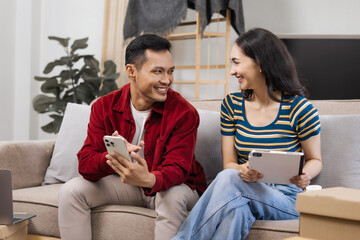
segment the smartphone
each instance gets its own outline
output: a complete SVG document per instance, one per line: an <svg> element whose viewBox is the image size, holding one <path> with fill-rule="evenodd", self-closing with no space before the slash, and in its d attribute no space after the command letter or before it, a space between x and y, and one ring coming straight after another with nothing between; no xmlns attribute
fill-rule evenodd
<svg viewBox="0 0 360 240"><path fill-rule="evenodd" d="M108 153L115 152L116 152L122 156L126 159L131 162L131 157L130 157L126 146L125 139L121 136L107 136L107 135L103 137L104 143L106 147Z"/></svg>
<svg viewBox="0 0 360 240"><path fill-rule="evenodd" d="M291 184L289 180L293 177L297 175L301 175L304 163L304 154L301 152L290 152L278 151L256 150L252 150L249 155L249 168L255 170L264 175L264 177L257 182L273 183L282 184Z"/></svg>

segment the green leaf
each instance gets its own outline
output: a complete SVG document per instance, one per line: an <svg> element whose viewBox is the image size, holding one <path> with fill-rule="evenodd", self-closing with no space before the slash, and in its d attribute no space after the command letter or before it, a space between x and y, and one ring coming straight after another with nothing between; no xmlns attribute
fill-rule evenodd
<svg viewBox="0 0 360 240"><path fill-rule="evenodd" d="M54 67L58 66L62 66L67 64L66 63L62 61L58 60L55 60L55 61L48 63L43 72L45 74L47 74L51 72L54 68Z"/></svg>
<svg viewBox="0 0 360 240"><path fill-rule="evenodd" d="M41 86L41 88L42 92L47 93L52 93L57 96L61 91L60 88L61 90L64 86L65 85L60 85L56 79L55 78L51 78L51 79L45 81Z"/></svg>
<svg viewBox="0 0 360 240"><path fill-rule="evenodd" d="M115 90L118 90L118 88L117 84L113 81L110 80L106 81L107 80L103 81L103 84L101 90L99 92L99 96L102 96L106 95L111 92Z"/></svg>
<svg viewBox="0 0 360 240"><path fill-rule="evenodd" d="M66 92L62 99L64 100L62 101L68 102L66 103L71 102L75 103L76 102L74 98L74 91L75 90L71 89L70 90Z"/></svg>
<svg viewBox="0 0 360 240"><path fill-rule="evenodd" d="M42 130L48 133L58 133L62 122L63 116L61 115L57 115L53 114L48 117L54 118L53 119L53 121L49 123L48 124L41 127Z"/></svg>
<svg viewBox="0 0 360 240"><path fill-rule="evenodd" d="M104 76L103 75L103 79L106 80L113 80L114 81L120 77L120 73L115 73L110 75Z"/></svg>
<svg viewBox="0 0 360 240"><path fill-rule="evenodd" d="M38 81L45 81L53 78L55 77L45 77L35 76L34 79Z"/></svg>
<svg viewBox="0 0 360 240"><path fill-rule="evenodd" d="M80 55L74 54L73 57L73 62L76 62L82 58L89 56L94 56L92 55Z"/></svg>
<svg viewBox="0 0 360 240"><path fill-rule="evenodd" d="M53 107L53 111L59 113L64 113L67 105L68 101L65 101L63 98L62 100L58 100L54 103L52 107ZM69 102L73 102L75 101L71 101Z"/></svg>
<svg viewBox="0 0 360 240"><path fill-rule="evenodd" d="M64 65L70 66L74 65L72 63L72 57L70 56L64 56L59 59L59 60L64 63Z"/></svg>
<svg viewBox="0 0 360 240"><path fill-rule="evenodd" d="M73 71L68 70L64 70L59 74L59 78L60 77L62 82L63 82L71 78L72 72Z"/></svg>
<svg viewBox="0 0 360 240"><path fill-rule="evenodd" d="M85 81L89 81L93 83L94 84L98 84L100 87L101 79L102 78L98 77L98 74L95 69L91 68L87 68L82 70L81 75L84 80Z"/></svg>
<svg viewBox="0 0 360 240"><path fill-rule="evenodd" d="M74 74L73 78L74 76L75 85L78 85L78 83L81 77L81 73L82 75L81 71L77 71L76 74Z"/></svg>
<svg viewBox="0 0 360 240"><path fill-rule="evenodd" d="M49 123L48 124L41 127L42 130L47 133L55 133L55 130L54 121L53 121Z"/></svg>
<svg viewBox="0 0 360 240"><path fill-rule="evenodd" d="M79 69L72 69L71 71L69 70L63 70L59 75L59 76L61 79L61 83L63 83L67 80L71 79L73 75L74 76L75 75L78 70Z"/></svg>
<svg viewBox="0 0 360 240"><path fill-rule="evenodd" d="M101 76L99 73L100 69L99 61L93 55L87 54L79 54L75 52L79 49L85 49L88 45L88 38L74 40L70 48L70 38L61 38L53 36L49 36L49 40L54 40L64 47L67 54L47 64L44 69L44 74L48 74L52 72L56 66L60 66L59 70L60 74L51 77L35 76L35 80L42 81L41 90L44 93L54 94L56 97L50 97L44 94L34 97L33 102L34 109L40 113L52 112L56 115L49 115L54 120L41 128L46 132L53 133L58 133L66 106L68 102L85 103L90 104L98 95L102 96L119 88L114 81L121 75L116 72L116 66L114 62L110 60L104 63L104 70ZM85 60L83 62L79 61L81 59ZM75 62L77 70L74 68Z"/></svg>
<svg viewBox="0 0 360 240"><path fill-rule="evenodd" d="M95 99L96 93L99 90L90 85L92 84L81 83L78 87L77 87L75 91L76 91L77 98L83 102L87 103L88 105Z"/></svg>
<svg viewBox="0 0 360 240"><path fill-rule="evenodd" d="M93 68L98 72L100 71L99 67L99 63L98 60L97 60L92 56L85 56L84 59L85 65L91 67L89 68Z"/></svg>
<svg viewBox="0 0 360 240"><path fill-rule="evenodd" d="M115 63L111 60L106 60L108 61L105 61L104 65L104 69L103 74L104 76L111 75L115 73L116 73L116 67Z"/></svg>
<svg viewBox="0 0 360 240"><path fill-rule="evenodd" d="M71 47L71 53L69 54L73 55L76 50L79 49L83 49L87 47L89 45L87 44L88 38L82 38L84 39L79 39L75 40Z"/></svg>
<svg viewBox="0 0 360 240"><path fill-rule="evenodd" d="M69 42L70 38L61 38L53 36L49 36L48 39L53 40L55 40L59 42L63 47L67 47Z"/></svg>
<svg viewBox="0 0 360 240"><path fill-rule="evenodd" d="M44 113L49 111L50 105L54 103L56 100L56 98L54 97L50 97L46 95L42 94L38 94L40 95L35 96L32 103L33 105L34 110L40 113Z"/></svg>
<svg viewBox="0 0 360 240"><path fill-rule="evenodd" d="M87 82L88 82L94 85L100 86L101 82L101 78L99 77L95 77L89 76L84 73L83 76L84 81Z"/></svg>
<svg viewBox="0 0 360 240"><path fill-rule="evenodd" d="M48 116L52 118L56 121L61 121L63 119L63 115L55 114L51 114Z"/></svg>

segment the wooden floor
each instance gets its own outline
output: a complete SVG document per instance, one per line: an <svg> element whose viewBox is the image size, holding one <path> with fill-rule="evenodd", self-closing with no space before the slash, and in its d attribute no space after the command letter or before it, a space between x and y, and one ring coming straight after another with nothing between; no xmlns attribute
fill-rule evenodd
<svg viewBox="0 0 360 240"><path fill-rule="evenodd" d="M28 240L60 240L60 238L50 237L38 235L28 234Z"/></svg>

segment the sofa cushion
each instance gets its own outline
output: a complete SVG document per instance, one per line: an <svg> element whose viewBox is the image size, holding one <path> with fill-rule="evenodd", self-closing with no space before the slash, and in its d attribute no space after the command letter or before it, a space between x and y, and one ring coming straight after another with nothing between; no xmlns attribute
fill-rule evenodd
<svg viewBox="0 0 360 240"><path fill-rule="evenodd" d="M13 206L15 212L22 212L35 214L37 216L29 221L29 233L34 234L58 237L60 236L59 232L58 223L58 192L62 184L51 184L53 185L48 185L29 188L19 189L13 191Z"/></svg>
<svg viewBox="0 0 360 240"><path fill-rule="evenodd" d="M252 227L249 232L249 234L246 239L247 240L257 240L262 239L260 240L269 239L283 239L299 235L299 221L298 219L295 219L291 220L259 220L255 221Z"/></svg>
<svg viewBox="0 0 360 240"><path fill-rule="evenodd" d="M0 167L3 168L12 170L12 177L13 189L23 188L28 187L39 186L43 182L46 171L50 163L50 159L52 154L54 145L54 141L36 140L38 141L33 140L29 141L0 141Z"/></svg>
<svg viewBox="0 0 360 240"><path fill-rule="evenodd" d="M154 239L154 229L155 227L156 211L140 207L113 205L105 205L107 206L98 207L92 210L91 216L92 222L92 239L97 240L111 240L115 239L119 240L138 239L145 239L150 240Z"/></svg>
<svg viewBox="0 0 360 240"><path fill-rule="evenodd" d="M204 110L198 110L200 118L200 124L198 130L196 147L195 148L195 156L197 161L201 164L204 169L206 177L207 183L210 184L212 180L216 177L217 173L221 171L223 167L222 165L221 144L220 121L220 114L219 112Z"/></svg>
<svg viewBox="0 0 360 240"><path fill-rule="evenodd" d="M360 115L320 115L321 127L321 148L323 164L323 169L319 175L313 180L311 184L317 184L321 185L325 188L339 186L353 188L360 188L360 130L359 126L360 122Z"/></svg>
<svg viewBox="0 0 360 240"><path fill-rule="evenodd" d="M154 239L154 230L156 215L156 211L140 207L116 205L106 205L92 209L91 215L92 221L93 240L122 239ZM37 216L29 221L29 234L35 234L56 237L60 237L58 222L58 194L61 184L48 185L30 188L13 190L14 206L14 211L19 212L31 212ZM298 234L298 220L291 220L273 221L259 220L254 223L247 240L258 239L284 239L282 238L293 236Z"/></svg>
<svg viewBox="0 0 360 240"><path fill-rule="evenodd" d="M79 176L78 169L78 162L76 154L79 151L83 144L87 134L87 127L91 110L91 106L71 103L68 103L58 135L57 135L53 153L51 160L50 165L47 169L43 184L51 184L65 182L74 177Z"/></svg>
<svg viewBox="0 0 360 240"><path fill-rule="evenodd" d="M106 205L92 209L91 215L92 221L93 239L103 240L112 239L144 239L144 235L148 237L145 239L153 239L153 235L156 215L155 211L141 207L114 205ZM13 191L14 207L14 212L31 212L37 216L29 221L29 234L35 234L56 237L60 237L58 222L58 193L62 184L54 184L36 187L16 190ZM136 228L133 226L139 226Z"/></svg>
<svg viewBox="0 0 360 240"><path fill-rule="evenodd" d="M56 140L54 150L50 164L47 170L43 184L49 184L65 182L74 177L79 176L78 169L78 161L76 155L82 146L87 134L87 126L91 110L91 106L69 103L68 103L62 124ZM200 118L200 125L198 131L198 137L195 152L196 158L202 165L206 174L208 184L215 178L217 173L222 170L220 122L220 116L219 112L204 110L198 110ZM207 146L214 146L210 148Z"/></svg>

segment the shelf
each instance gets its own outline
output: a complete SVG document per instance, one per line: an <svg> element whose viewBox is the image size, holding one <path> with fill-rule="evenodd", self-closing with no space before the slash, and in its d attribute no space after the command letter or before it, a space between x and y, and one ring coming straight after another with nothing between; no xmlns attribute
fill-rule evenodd
<svg viewBox="0 0 360 240"><path fill-rule="evenodd" d="M206 37L227 37L227 33L213 32L203 32L203 36Z"/></svg>
<svg viewBox="0 0 360 240"><path fill-rule="evenodd" d="M184 26L195 25L198 23L195 21L191 21L187 22L183 22L177 25L180 26ZM228 20L225 18L220 18L216 19L212 19L210 22L212 23L221 22L225 22Z"/></svg>
<svg viewBox="0 0 360 240"><path fill-rule="evenodd" d="M186 33L180 33L170 34L166 36L166 39L170 40L168 41L183 40L191 40L196 39L197 33L193 32L190 32ZM227 37L227 33L211 32L203 32L203 37L208 37L212 38L221 37Z"/></svg>
<svg viewBox="0 0 360 240"><path fill-rule="evenodd" d="M185 40L196 39L196 33L194 32L190 32L188 33L180 33L170 34L165 37L167 39L170 41L179 40Z"/></svg>
<svg viewBox="0 0 360 240"><path fill-rule="evenodd" d="M181 81L182 80L178 81L173 81L173 84L196 84L196 83L208 85L224 85L225 83L225 81L223 80L205 80L195 81L187 80Z"/></svg>
<svg viewBox="0 0 360 240"><path fill-rule="evenodd" d="M230 16L231 12L227 8L226 17L224 18L211 19L211 23L226 22L225 32L218 32L206 31L202 32L201 27L201 20L200 15L198 12L196 21L192 21L180 23L178 26L184 26L195 25L195 32L175 33L165 36L169 41L184 40L195 40L195 64L193 65L176 66L176 70L184 70L188 69L195 70L195 80L174 81L173 84L193 84L195 87L195 99L199 99L200 91L200 85L224 85L225 94L228 93L229 85L229 77L230 65L229 61L230 57ZM201 65L201 49L202 39L211 38L221 38L225 38L226 45L225 50L225 64L207 65ZM200 80L200 71L208 69L224 69L225 73L224 80ZM207 63L210 63L209 58ZM217 48L218 52L220 50ZM217 29L219 30L219 26Z"/></svg>
<svg viewBox="0 0 360 240"><path fill-rule="evenodd" d="M200 69L223 69L227 66L223 65L202 65L201 64ZM175 66L176 71L177 70L190 69L196 69L196 66L194 65L190 65L186 66Z"/></svg>

